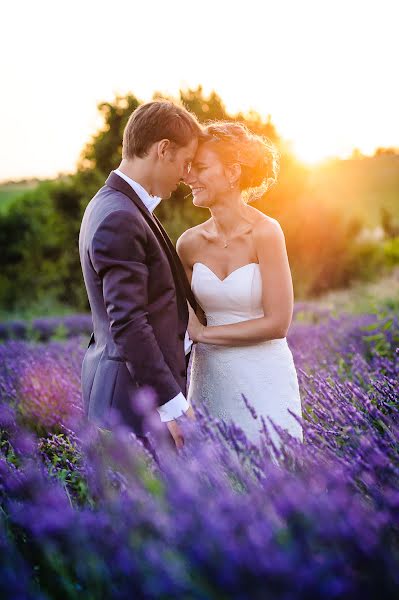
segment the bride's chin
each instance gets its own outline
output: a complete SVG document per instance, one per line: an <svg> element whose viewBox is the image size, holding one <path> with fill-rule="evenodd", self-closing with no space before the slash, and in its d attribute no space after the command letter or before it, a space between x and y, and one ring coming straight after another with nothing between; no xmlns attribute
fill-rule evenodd
<svg viewBox="0 0 399 600"><path fill-rule="evenodd" d="M206 201L206 197L205 199L193 197L193 204L198 207L205 208L209 207Z"/></svg>

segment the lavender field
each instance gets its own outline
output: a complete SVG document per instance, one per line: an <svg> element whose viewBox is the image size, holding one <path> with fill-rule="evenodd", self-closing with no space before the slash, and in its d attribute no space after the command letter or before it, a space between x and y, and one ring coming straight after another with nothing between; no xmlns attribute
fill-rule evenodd
<svg viewBox="0 0 399 600"><path fill-rule="evenodd" d="M32 339L17 339L18 328L4 335L0 349L0 503L0 598L81 599L115 598L272 599L398 598L399 588L399 322L395 302L381 302L378 309L365 312L340 310L338 315L321 303L297 304L289 340L299 375L304 414L304 444L280 430L281 448L273 448L269 433L272 423L264 423L261 447L252 447L238 427L211 420L197 407L197 424L184 423L188 441L179 455L163 452L160 465L155 464L138 441L119 425L112 436L84 425L79 394L80 365L87 342L87 321L81 320L81 336L78 327L64 328L65 339L50 339L58 324L42 322Z"/></svg>

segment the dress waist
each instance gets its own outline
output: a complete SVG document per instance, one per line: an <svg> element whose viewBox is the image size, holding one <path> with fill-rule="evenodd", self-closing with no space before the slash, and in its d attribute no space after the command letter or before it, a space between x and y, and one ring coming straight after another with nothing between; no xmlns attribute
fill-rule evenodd
<svg viewBox="0 0 399 600"><path fill-rule="evenodd" d="M265 313L259 312L251 314L245 313L230 313L216 312L206 314L207 324L210 326L226 325L240 322L244 322L250 320L263 317Z"/></svg>

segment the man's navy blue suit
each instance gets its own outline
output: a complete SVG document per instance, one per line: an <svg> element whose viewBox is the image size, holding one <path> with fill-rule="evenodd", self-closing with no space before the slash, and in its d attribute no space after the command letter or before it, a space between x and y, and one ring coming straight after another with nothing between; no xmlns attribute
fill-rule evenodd
<svg viewBox="0 0 399 600"><path fill-rule="evenodd" d="M82 394L87 417L102 427L107 427L110 409L115 409L121 420L139 436L144 436L142 411L135 401L138 389L149 385L155 392L158 406L165 404L180 392L186 393L187 362L184 350L184 339L188 321L187 299L195 309L195 301L182 265L172 243L156 217L150 213L128 183L112 171L104 185L89 203L83 217L79 239L80 260L93 319L93 332L82 364Z"/></svg>

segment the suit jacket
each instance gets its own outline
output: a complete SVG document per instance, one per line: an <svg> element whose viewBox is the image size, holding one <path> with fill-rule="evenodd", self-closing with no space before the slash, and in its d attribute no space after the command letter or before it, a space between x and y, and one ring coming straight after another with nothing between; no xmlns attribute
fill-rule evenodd
<svg viewBox="0 0 399 600"><path fill-rule="evenodd" d="M137 391L147 386L154 389L158 407L170 400L180 392L186 393L186 359L184 349L184 339L188 321L187 298L195 309L195 300L181 263L173 245L156 217L150 213L128 183L112 172L104 185L89 203L83 217L79 238L80 259L93 320L93 332L82 364L82 391L87 417L101 426L107 426L110 409L116 409L123 421L138 435L143 435L143 412L137 398Z"/></svg>

